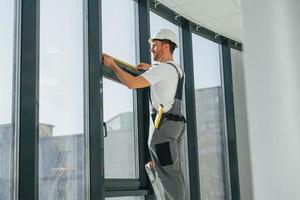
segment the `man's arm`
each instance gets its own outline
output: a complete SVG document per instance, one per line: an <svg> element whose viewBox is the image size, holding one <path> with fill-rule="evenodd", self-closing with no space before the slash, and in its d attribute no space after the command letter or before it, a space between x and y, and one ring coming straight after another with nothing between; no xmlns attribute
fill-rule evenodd
<svg viewBox="0 0 300 200"><path fill-rule="evenodd" d="M120 81L130 89L144 88L150 86L150 83L142 76L138 76L136 77L122 70L114 61L111 57L105 54L103 54L103 62L105 66L106 66L116 73L117 76L119 77Z"/></svg>

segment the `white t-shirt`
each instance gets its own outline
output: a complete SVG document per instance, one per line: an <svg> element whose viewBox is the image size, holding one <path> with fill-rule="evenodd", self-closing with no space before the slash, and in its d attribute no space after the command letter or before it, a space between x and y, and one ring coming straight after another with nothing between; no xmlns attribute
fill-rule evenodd
<svg viewBox="0 0 300 200"><path fill-rule="evenodd" d="M166 112L170 110L174 102L174 99L177 87L178 79L178 74L176 70L171 64L163 63L153 64L150 69L141 75L151 84L150 88L151 92L151 99L153 107L154 107L157 111L161 103L164 107L164 112ZM172 61L168 61L174 64L177 68L181 76L182 76L183 72L180 66Z"/></svg>

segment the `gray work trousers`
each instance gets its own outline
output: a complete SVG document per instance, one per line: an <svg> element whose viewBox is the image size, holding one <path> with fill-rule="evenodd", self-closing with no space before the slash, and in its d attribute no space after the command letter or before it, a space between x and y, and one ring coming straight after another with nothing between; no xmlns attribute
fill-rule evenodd
<svg viewBox="0 0 300 200"><path fill-rule="evenodd" d="M151 181L157 200L186 200L186 189L184 181L183 173L181 167L181 160L180 155L182 140L182 136L184 132L185 124L183 121L172 121L165 118L160 122L159 128L155 129L151 127L152 131L150 131L148 143L149 148L151 157L154 162L154 167L152 175L154 175L154 179L150 177L149 170L146 169Z"/></svg>

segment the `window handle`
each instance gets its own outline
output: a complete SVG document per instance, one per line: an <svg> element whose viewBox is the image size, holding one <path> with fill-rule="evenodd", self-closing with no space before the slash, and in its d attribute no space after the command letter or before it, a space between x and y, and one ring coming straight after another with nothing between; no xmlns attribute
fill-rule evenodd
<svg viewBox="0 0 300 200"><path fill-rule="evenodd" d="M106 122L103 122L103 125L104 137L107 137L107 127Z"/></svg>

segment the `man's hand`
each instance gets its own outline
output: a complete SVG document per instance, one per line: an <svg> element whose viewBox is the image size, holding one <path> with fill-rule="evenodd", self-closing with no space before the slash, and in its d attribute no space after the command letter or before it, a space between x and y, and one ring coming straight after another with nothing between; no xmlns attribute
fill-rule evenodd
<svg viewBox="0 0 300 200"><path fill-rule="evenodd" d="M154 161L152 160L150 161L146 164L147 167L152 170L154 167Z"/></svg>
<svg viewBox="0 0 300 200"><path fill-rule="evenodd" d="M147 70L152 66L149 64L145 63L141 63L137 65L136 69L138 70L143 69L143 70Z"/></svg>
<svg viewBox="0 0 300 200"><path fill-rule="evenodd" d="M112 57L104 53L103 52L102 58L103 56L103 63L104 65L112 70L113 70L113 69L116 65L116 64Z"/></svg>
<svg viewBox="0 0 300 200"><path fill-rule="evenodd" d="M122 70L115 62L112 57L106 54L103 54L102 56L103 60L103 64L107 67L111 69L118 77L120 81L130 89L144 88L150 86L150 84L143 76L139 76L135 77L128 73Z"/></svg>

